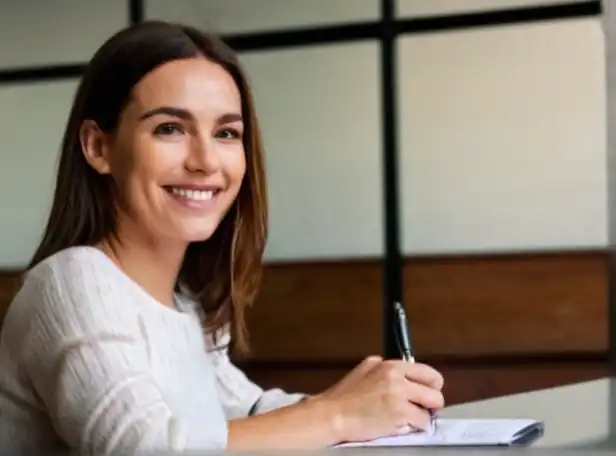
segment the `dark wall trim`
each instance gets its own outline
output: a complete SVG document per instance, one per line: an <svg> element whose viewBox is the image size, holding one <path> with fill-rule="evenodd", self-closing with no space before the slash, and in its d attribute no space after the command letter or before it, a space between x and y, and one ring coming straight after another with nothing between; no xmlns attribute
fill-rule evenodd
<svg viewBox="0 0 616 456"><path fill-rule="evenodd" d="M381 118L383 134L383 172L384 212L383 216L384 230L385 258L383 272L383 356L387 358L398 358L400 355L394 333L394 302L403 302L403 262L400 248L399 221L400 215L399 211L398 158L397 109L396 103L397 97L397 81L395 41L395 6L396 0L381 0L381 45L380 49L381 91L382 114Z"/></svg>
<svg viewBox="0 0 616 456"><path fill-rule="evenodd" d="M307 27L299 29L283 30L267 32L261 32L223 36L226 43L238 52L244 52L317 45L322 44L342 43L351 41L370 40L375 40L380 37L381 25L379 21L333 25L314 27Z"/></svg>
<svg viewBox="0 0 616 456"><path fill-rule="evenodd" d="M493 27L532 22L558 20L597 16L602 12L601 1L594 0L568 4L500 10L410 19L398 19L393 21L394 36L423 33L442 32L481 27ZM375 21L349 24L341 24L316 27L232 35L223 37L228 44L239 52L244 52L305 46L341 43L365 40L379 40L383 31L382 21ZM83 63L0 70L0 83L12 83L42 81L58 79L76 78L80 76L86 62ZM128 5L129 9L130 23L136 23L145 19L143 0L129 0Z"/></svg>
<svg viewBox="0 0 616 456"><path fill-rule="evenodd" d="M487 365L494 367L500 367L517 363L539 364L563 362L584 363L594 363L601 362L608 366L608 352L580 352L576 353L549 354L545 355L533 353L529 354L515 354L508 356L490 355L470 357L457 357L453 356L423 358L422 362L432 365L447 363L452 366L469 367ZM324 360L320 361L312 360L283 360L279 361L263 360L237 360L237 362L246 365L267 369L309 370L316 369L328 369L341 368L348 371L362 362L362 358L356 359Z"/></svg>
<svg viewBox="0 0 616 456"><path fill-rule="evenodd" d="M402 20L396 23L396 34L412 34L442 32L485 27L505 26L517 24L572 19L597 16L601 14L602 10L600 1L585 1L577 3L533 7L515 8L500 10L468 13Z"/></svg>
<svg viewBox="0 0 616 456"><path fill-rule="evenodd" d="M145 18L145 13L144 0L129 0L128 4L129 8L129 24L136 24L142 22Z"/></svg>
<svg viewBox="0 0 616 456"><path fill-rule="evenodd" d="M534 7L514 8L501 10L467 13L408 19L391 19L394 36L436 32L442 32L483 27L493 27L535 22L561 20L597 16L601 14L601 3L597 1L585 1L577 3ZM314 27L266 32L261 32L224 36L225 41L238 52L244 52L325 44L335 44L359 40L380 39L382 35L384 18L379 21Z"/></svg>
<svg viewBox="0 0 616 456"><path fill-rule="evenodd" d="M82 75L85 68L85 64L66 64L53 66L24 68L7 70L0 71L0 83L27 83L53 81L79 78Z"/></svg>

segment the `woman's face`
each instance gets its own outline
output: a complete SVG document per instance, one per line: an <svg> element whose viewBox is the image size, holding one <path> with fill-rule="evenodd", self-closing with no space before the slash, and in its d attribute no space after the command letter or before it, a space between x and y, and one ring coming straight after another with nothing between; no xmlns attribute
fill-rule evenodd
<svg viewBox="0 0 616 456"><path fill-rule="evenodd" d="M208 239L214 232L237 197L246 169L245 151L243 145L243 125L240 93L232 77L220 66L203 58L170 61L149 73L134 87L130 101L121 116L118 128L112 138L105 137L97 147L94 140L90 149L101 153L92 153L89 161L100 171L110 173L118 187L122 212L133 220L151 236L189 242Z"/></svg>

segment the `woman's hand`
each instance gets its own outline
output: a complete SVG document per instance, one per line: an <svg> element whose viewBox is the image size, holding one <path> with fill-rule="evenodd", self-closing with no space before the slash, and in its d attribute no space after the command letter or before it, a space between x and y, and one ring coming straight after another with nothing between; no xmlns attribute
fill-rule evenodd
<svg viewBox="0 0 616 456"><path fill-rule="evenodd" d="M438 371L424 364L393 360L384 361L379 357L368 357L335 385L320 395L313 397L314 401L319 401L329 409L336 432L341 442L350 441L364 441L398 433L401 428L411 427L424 429L429 426L430 420L428 409L439 410L444 406L444 399L441 390L443 386L443 377Z"/></svg>

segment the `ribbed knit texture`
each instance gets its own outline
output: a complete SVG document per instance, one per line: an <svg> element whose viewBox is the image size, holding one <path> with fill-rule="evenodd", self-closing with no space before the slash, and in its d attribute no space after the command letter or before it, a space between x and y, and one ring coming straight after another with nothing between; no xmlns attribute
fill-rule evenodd
<svg viewBox="0 0 616 456"><path fill-rule="evenodd" d="M217 348L213 346L212 339L204 336L195 303L178 296L178 310L163 306L121 271L99 250L89 247L74 247L55 254L30 271L8 311L0 339L0 446L6 451L71 450L90 455L131 454L144 452L225 449L227 442L227 420L247 416L254 404L258 414L294 403L304 396L276 390L263 391L230 362L225 346L229 340L228 332L222 334Z"/></svg>

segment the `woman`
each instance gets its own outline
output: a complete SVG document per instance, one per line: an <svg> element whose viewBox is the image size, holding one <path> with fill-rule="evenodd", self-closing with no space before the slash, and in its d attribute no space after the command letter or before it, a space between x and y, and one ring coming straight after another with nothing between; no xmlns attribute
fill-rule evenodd
<svg viewBox="0 0 616 456"><path fill-rule="evenodd" d="M160 22L148 22L121 31L105 43L89 63L78 90L64 134L53 205L45 233L5 319L0 348L0 440L3 448L22 450L72 449L86 454L125 454L143 451L213 449L246 450L286 448L309 449L392 434L407 426L423 429L429 422L428 410L443 406L442 376L431 367L369 357L328 391L309 397L276 390L262 391L230 363L226 350L231 338L238 349L247 349L244 310L256 294L267 229L267 211L263 157L251 92L234 55L221 41L192 28Z"/></svg>

